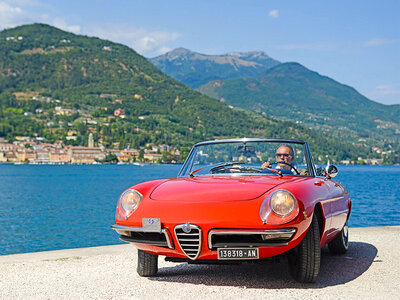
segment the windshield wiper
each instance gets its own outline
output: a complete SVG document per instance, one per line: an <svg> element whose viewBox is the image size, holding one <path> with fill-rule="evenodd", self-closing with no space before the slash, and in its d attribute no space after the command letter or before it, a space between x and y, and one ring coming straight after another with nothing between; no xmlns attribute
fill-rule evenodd
<svg viewBox="0 0 400 300"><path fill-rule="evenodd" d="M221 169L228 166L231 166L239 164L244 164L244 162L225 162L227 163L220 164L211 168L210 171L211 172L216 170Z"/></svg>
<svg viewBox="0 0 400 300"><path fill-rule="evenodd" d="M194 175L193 174L201 170L202 169L203 169L203 167L193 171L189 174L190 177L194 177Z"/></svg>
<svg viewBox="0 0 400 300"><path fill-rule="evenodd" d="M242 166L235 166L230 169L234 170L233 169L241 171L249 172L253 172L258 173L263 172L260 169L252 167Z"/></svg>

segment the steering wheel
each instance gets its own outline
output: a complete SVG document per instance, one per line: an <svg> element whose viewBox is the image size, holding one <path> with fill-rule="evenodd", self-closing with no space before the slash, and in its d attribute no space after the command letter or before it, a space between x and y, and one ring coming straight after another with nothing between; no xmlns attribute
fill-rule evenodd
<svg viewBox="0 0 400 300"><path fill-rule="evenodd" d="M292 164L281 161L277 162L279 161L275 161L275 162L270 163L271 166L275 164L284 164L290 167L295 171L296 175L300 175L300 173L294 165Z"/></svg>

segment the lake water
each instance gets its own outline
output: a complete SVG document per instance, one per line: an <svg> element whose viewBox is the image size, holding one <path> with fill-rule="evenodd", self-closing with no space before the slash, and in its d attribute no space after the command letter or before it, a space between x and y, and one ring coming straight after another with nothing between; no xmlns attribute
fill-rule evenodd
<svg viewBox="0 0 400 300"><path fill-rule="evenodd" d="M142 167L133 165L0 165L0 255L49 250L117 244L122 243L115 232L109 228L114 222L115 206L120 193L127 188L140 182L160 178L176 177L181 165L146 165ZM339 173L335 180L342 183L349 191L353 201L353 210L348 224L352 227L358 227L392 225L400 225L400 166L339 166Z"/></svg>

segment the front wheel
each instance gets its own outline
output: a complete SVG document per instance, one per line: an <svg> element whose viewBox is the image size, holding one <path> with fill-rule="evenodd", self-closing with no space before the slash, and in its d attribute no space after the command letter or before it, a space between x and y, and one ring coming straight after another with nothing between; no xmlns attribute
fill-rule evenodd
<svg viewBox="0 0 400 300"><path fill-rule="evenodd" d="M328 247L331 254L343 254L347 252L349 244L349 230L347 220L346 222L339 234L330 242L328 243Z"/></svg>
<svg viewBox="0 0 400 300"><path fill-rule="evenodd" d="M292 275L297 281L307 283L311 283L315 282L318 276L320 267L321 252L320 245L320 240L318 224L317 218L315 214L314 215L312 221L307 233L301 242L289 255L289 268Z"/></svg>
<svg viewBox="0 0 400 300"><path fill-rule="evenodd" d="M150 277L156 275L156 274L158 270L158 255L151 254L144 251L138 249L138 255L137 272L140 276L145 277Z"/></svg>

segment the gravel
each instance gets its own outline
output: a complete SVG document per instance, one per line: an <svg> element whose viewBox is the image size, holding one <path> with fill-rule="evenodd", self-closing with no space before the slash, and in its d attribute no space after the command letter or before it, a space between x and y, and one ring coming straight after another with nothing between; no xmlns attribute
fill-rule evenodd
<svg viewBox="0 0 400 300"><path fill-rule="evenodd" d="M136 272L137 252L132 245L117 245L0 256L0 299L26 298L43 299L75 298L134 299L236 299L240 298L261 299L384 299L399 299L398 286L400 282L400 262L399 257L400 235L400 226L384 227L350 228L350 247L348 252L341 256L331 256L325 246L322 250L322 257L320 274L315 284L301 284L294 281L289 274L286 260L257 264L247 263L239 265L194 265L165 262L163 258L159 257L159 272L156 277L148 278L139 277Z"/></svg>

